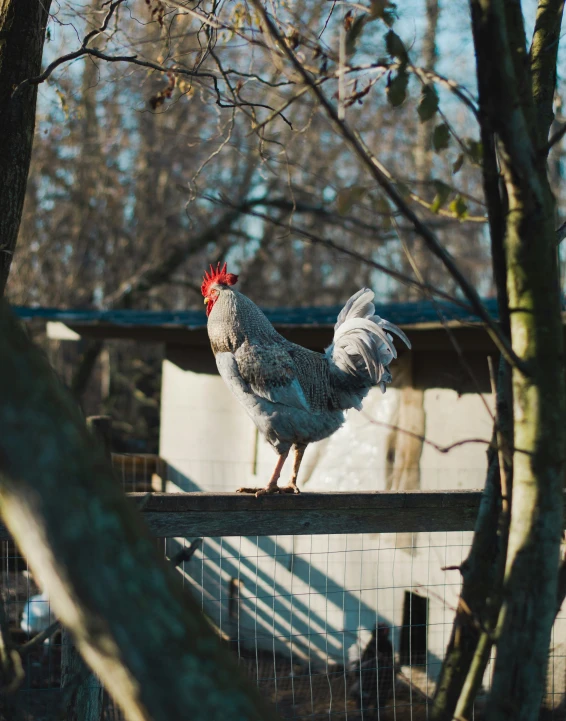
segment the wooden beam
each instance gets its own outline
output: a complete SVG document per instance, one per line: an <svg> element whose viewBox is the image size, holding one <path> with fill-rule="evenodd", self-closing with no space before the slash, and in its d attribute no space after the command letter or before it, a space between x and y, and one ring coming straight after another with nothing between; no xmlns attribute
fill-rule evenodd
<svg viewBox="0 0 566 721"><path fill-rule="evenodd" d="M143 514L153 534L157 536L214 536L295 535L355 533L376 533L472 530L479 506L481 492L443 492L386 493L382 492L344 493L302 493L298 496L286 495L257 497L246 495L216 493L154 494L143 499Z"/></svg>

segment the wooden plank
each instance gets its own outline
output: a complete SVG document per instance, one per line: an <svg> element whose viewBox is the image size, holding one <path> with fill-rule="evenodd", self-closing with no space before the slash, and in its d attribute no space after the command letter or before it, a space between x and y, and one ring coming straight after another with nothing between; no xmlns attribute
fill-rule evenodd
<svg viewBox="0 0 566 721"><path fill-rule="evenodd" d="M231 493L153 493L149 495L142 493L127 494L138 505L152 533L156 538L172 537L221 536L306 535L314 534L469 531L473 529L481 497L481 491L409 491L405 492L317 493L302 493L297 496L289 495L256 497ZM6 528L0 525L0 540L10 540Z"/></svg>
<svg viewBox="0 0 566 721"><path fill-rule="evenodd" d="M318 511L284 510L275 512L225 511L221 512L149 513L143 514L152 533L158 537L231 536L303 535L358 533L389 533L400 532L473 530L477 508L472 514L469 510L448 514L439 509L424 514L422 510L408 509L400 516L384 509L378 510L347 509Z"/></svg>
<svg viewBox="0 0 566 721"><path fill-rule="evenodd" d="M298 496L288 495L266 496L258 498L249 495L200 493L180 494L155 494L142 500L144 517L155 536L230 536L330 534L351 533L376 533L472 530L479 506L481 492L457 491L456 492L358 493L302 493Z"/></svg>
<svg viewBox="0 0 566 721"><path fill-rule="evenodd" d="M481 491L458 491L358 492L328 492L320 493L304 492L299 495L288 494L264 496L257 498L250 494L222 493L153 493L150 497L137 493L128 494L137 503L143 502L143 513L186 512L222 512L227 511L264 513L269 510L275 513L286 510L314 511L356 509L370 510L387 509L404 509L411 508L426 509L451 507L464 508L470 507L477 511Z"/></svg>

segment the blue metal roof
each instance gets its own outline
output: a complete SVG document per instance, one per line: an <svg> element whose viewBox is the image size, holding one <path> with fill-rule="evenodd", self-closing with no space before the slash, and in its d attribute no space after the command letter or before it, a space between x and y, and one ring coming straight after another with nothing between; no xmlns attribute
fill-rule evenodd
<svg viewBox="0 0 566 721"><path fill-rule="evenodd" d="M203 329L206 325L206 314L202 311L162 311L67 309L14 306L13 310L23 320L59 321L72 327L105 326L130 328L141 327L149 328L172 327L192 330ZM441 324L440 312L444 320L474 323L480 322L476 314L452 303L444 302L417 301L413 302L376 304L376 312L388 320L400 326L411 326L421 324ZM265 314L275 326L296 327L306 326L317 327L332 327L342 306L331 307L291 308L272 308L264 309ZM498 316L496 299L485 299L484 303L489 313L495 320Z"/></svg>

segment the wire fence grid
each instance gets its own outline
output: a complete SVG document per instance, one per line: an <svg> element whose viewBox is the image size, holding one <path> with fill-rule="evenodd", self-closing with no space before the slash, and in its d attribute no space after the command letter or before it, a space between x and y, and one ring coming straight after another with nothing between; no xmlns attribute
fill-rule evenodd
<svg viewBox="0 0 566 721"><path fill-rule="evenodd" d="M472 533L463 532L234 537L168 538L162 545L165 554L176 566L187 592L194 595L221 638L266 699L272 702L280 718L292 720L397 721L428 719L435 685L451 630L461 585L460 573L441 569L460 565L467 555ZM2 590L13 640L21 645L54 620L47 597L42 594L13 543L1 542ZM16 699L26 721L50 721L61 718L63 698L61 687L61 634L57 634L24 657L25 679ZM555 721L566 718L566 612L562 609L555 623L549 659L547 687L540 718ZM158 460L114 456L114 465L127 491L161 490ZM491 658L474 709L474 719L481 718L494 664ZM121 721L122 715L107 697L101 721Z"/></svg>

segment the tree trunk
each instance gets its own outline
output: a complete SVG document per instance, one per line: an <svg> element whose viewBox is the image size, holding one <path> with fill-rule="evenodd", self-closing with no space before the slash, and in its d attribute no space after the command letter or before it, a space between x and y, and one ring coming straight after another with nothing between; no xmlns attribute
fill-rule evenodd
<svg viewBox="0 0 566 721"><path fill-rule="evenodd" d="M415 148L415 161L416 177L418 181L431 180L432 159L431 138L433 126L435 121L432 119L418 124L417 141ZM437 55L436 39L438 20L440 11L439 0L426 0L426 26L421 53L423 67L428 70L435 70Z"/></svg>
<svg viewBox="0 0 566 721"><path fill-rule="evenodd" d="M0 512L7 526L28 561L34 575L49 596L55 613L70 633L82 656L131 721L227 721L258 721L276 718L263 704L255 688L243 676L236 661L215 636L194 598L185 591L177 574L158 555L153 542L136 511L113 478L105 452L88 431L72 395L60 385L43 355L35 349L6 304L0 306Z"/></svg>
<svg viewBox="0 0 566 721"><path fill-rule="evenodd" d="M514 457L512 510L501 606L497 630L497 655L487 713L489 720L533 721L537 717L543 693L551 631L555 613L562 518L562 495L565 400L563 342L553 200L548 183L544 147L548 130L548 100L553 95L557 43L550 41L558 35L562 14L562 2L541 2L543 30L539 11L530 61L536 72L536 83L533 87L520 5L499 0L472 0L472 23L479 81L480 100L487 92L508 204L504 243L512 347L525 369L513 368ZM546 112L535 112L533 91Z"/></svg>
<svg viewBox="0 0 566 721"><path fill-rule="evenodd" d="M510 199L506 244L512 340L517 355L529 363L530 376L513 369L514 457L513 501L497 653L490 704L493 718L536 720L543 692L551 631L554 619L560 544L563 519L561 504L563 480L564 426L564 380L562 329L553 223L553 208L551 203L542 204L522 191Z"/></svg>
<svg viewBox="0 0 566 721"><path fill-rule="evenodd" d="M432 133L436 120L432 118L424 122L418 122L417 129L417 137L414 150L415 168L415 177L419 183L418 190L419 194L428 198L430 194L430 186L427 181L431 181L433 173ZM436 42L438 21L440 13L439 0L426 0L425 4L426 16L426 24L421 51L421 62L423 67L434 72L437 60L437 47ZM413 258L424 280L430 282L434 264L433 260L422 239L415 234L409 241ZM409 276L412 272L411 264L407 258L403 260L403 269ZM413 289L409 291L409 299L417 300L421 298L422 293Z"/></svg>
<svg viewBox="0 0 566 721"><path fill-rule="evenodd" d="M12 97L14 89L23 81L39 74L40 70L46 27L51 0L0 0L0 297L3 295L16 244L25 195L35 124L37 86L28 85L22 88Z"/></svg>

